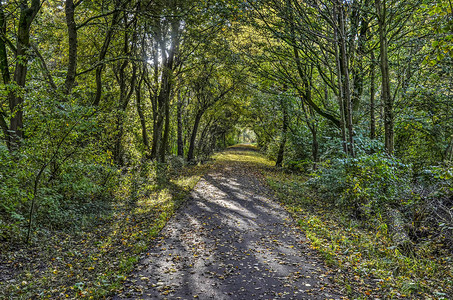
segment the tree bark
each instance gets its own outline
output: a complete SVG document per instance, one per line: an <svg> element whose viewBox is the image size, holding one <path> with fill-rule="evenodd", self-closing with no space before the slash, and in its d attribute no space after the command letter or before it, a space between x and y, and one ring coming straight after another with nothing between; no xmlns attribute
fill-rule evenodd
<svg viewBox="0 0 453 300"><path fill-rule="evenodd" d="M41 5L39 0L32 0L30 7L29 8L27 0L22 0L19 5L20 7L20 15L18 25L17 37L16 62L15 70L13 80L19 88L24 88L26 80L28 61L28 52L30 45L30 27L39 10ZM22 107L23 99L22 93L9 92L9 105L12 116L10 122L10 131L9 148L12 149L19 147L20 139L24 138L23 127L23 109Z"/></svg>
<svg viewBox="0 0 453 300"><path fill-rule="evenodd" d="M285 100L283 95L281 95L280 101L280 105L283 116L282 125L281 139L279 147L279 149L276 161L276 167L282 167L282 165L284 157L284 151L286 143L287 138L288 120L287 103L285 103Z"/></svg>
<svg viewBox="0 0 453 300"><path fill-rule="evenodd" d="M370 76L370 139L375 139L376 137L376 130L375 109L375 59L374 52L372 49L371 54Z"/></svg>
<svg viewBox="0 0 453 300"><path fill-rule="evenodd" d="M169 138L170 128L170 100L170 96L168 95L165 104L165 121L164 125L165 125L163 134L162 143L160 150L159 158L160 162L165 162L165 157L167 150ZM168 93L170 92L171 87L169 87Z"/></svg>
<svg viewBox="0 0 453 300"><path fill-rule="evenodd" d="M10 73L8 65L8 60L5 39L6 41L6 19L3 7L3 4L0 3L0 69L2 76L3 82L5 85L10 83L11 79Z"/></svg>
<svg viewBox="0 0 453 300"><path fill-rule="evenodd" d="M366 15L362 15L360 18L360 29L357 42L358 43L356 52L357 52L356 60L356 65L353 69L353 75L352 73L353 83L352 106L354 112L358 111L360 104L360 97L362 97L364 82L363 60L365 49L365 45L368 29L368 23L366 19ZM360 12L358 8L356 14L364 13L365 12ZM364 2L366 7L368 0ZM358 5L358 3L355 4Z"/></svg>
<svg viewBox="0 0 453 300"><path fill-rule="evenodd" d="M128 60L124 60L120 65L117 78L120 88L120 98L118 102L117 136L115 142L114 157L119 166L123 164L123 150L122 139L124 132L124 121L128 104L135 90L135 87L137 75L137 67L135 63L132 63L132 68L129 88L127 85L127 79L126 69L130 62ZM128 23L127 14L124 14L123 22L124 30L124 43L123 50L125 54L129 55L134 52L136 45L136 35L134 34L132 39L129 39L129 35L126 29L131 25ZM132 44L132 50L128 47Z"/></svg>
<svg viewBox="0 0 453 300"><path fill-rule="evenodd" d="M184 157L184 152L183 133L183 125L182 121L183 107L183 101L181 96L181 92L179 90L178 94L177 111L177 152L178 156L183 157Z"/></svg>
<svg viewBox="0 0 453 300"><path fill-rule="evenodd" d="M337 69L338 95L338 99L340 112L340 125L342 145L343 150L347 156L348 152L346 134L346 126L345 128L346 120L344 98L344 93L342 79L342 72L340 52L339 47L341 50L339 34L338 31L338 27L334 25L333 27L335 39L335 45L334 43L336 61ZM338 6L339 5L335 4L334 13L334 20L338 19Z"/></svg>
<svg viewBox="0 0 453 300"><path fill-rule="evenodd" d="M6 40L6 18L4 12L3 6L0 2L0 69L4 85L8 85L10 83L11 79L8 62L5 38ZM8 145L9 137L9 131L8 126L5 119L6 115L4 111L0 107L0 126L2 130L5 139Z"/></svg>
<svg viewBox="0 0 453 300"><path fill-rule="evenodd" d="M353 128L353 115L350 84L349 74L348 57L346 44L346 40L345 21L344 8L342 2L339 6L339 15L340 45L341 65L342 87L344 90L343 94L344 98L345 110L346 124L348 132L348 147L349 153L353 158L355 155L354 151Z"/></svg>
<svg viewBox="0 0 453 300"><path fill-rule="evenodd" d="M386 6L385 1L375 0L375 4L378 18L379 42L380 46L380 65L382 81L382 90L381 95L384 108L384 120L385 144L386 152L390 155L392 155L394 151L394 135L393 112L393 99L391 95L388 56L388 46L386 24Z"/></svg>
<svg viewBox="0 0 453 300"><path fill-rule="evenodd" d="M114 154L114 158L115 162L119 165L123 165L123 160L122 158L123 154L122 139L124 132L124 120L127 108L133 93L135 89L136 77L136 67L134 64L132 71L132 75L130 81L131 86L129 92L126 91L125 87L121 88L118 111L117 128L117 134L115 142ZM124 78L122 82L125 82Z"/></svg>
<svg viewBox="0 0 453 300"><path fill-rule="evenodd" d="M198 129L201 118L204 112L204 110L199 110L196 115L195 118L193 127L190 139L189 150L188 149L187 161L189 161L190 162L194 160L194 154L195 142Z"/></svg>
<svg viewBox="0 0 453 300"><path fill-rule="evenodd" d="M166 74L164 107L165 117L165 126L162 140L162 144L160 148L160 161L165 163L165 155L167 150L170 131L170 100L173 83L173 69L175 57L177 54L179 46L179 31L180 21L175 17L171 23L171 34L170 32L171 46L167 60L166 58L167 63L165 68ZM163 54L165 51L165 46L163 43L161 47ZM175 10L176 12L176 7L173 7Z"/></svg>
<svg viewBox="0 0 453 300"><path fill-rule="evenodd" d="M135 90L136 94L136 104L137 112L139 116L141 126L143 142L145 149L145 156L149 156L149 140L146 127L146 122L141 103L141 89L143 78L139 81L138 85Z"/></svg>
<svg viewBox="0 0 453 300"><path fill-rule="evenodd" d="M317 137L317 131L315 115L312 109L312 107L308 106L308 113L303 101L302 104L302 108L304 112L306 124L312 134L312 151L313 165L313 169L316 169L317 167L319 149L319 145ZM304 84L305 86L305 90L304 99L311 99L312 95L311 84L311 77L310 80L306 80ZM327 92L325 96L327 99Z"/></svg>
<svg viewBox="0 0 453 300"><path fill-rule="evenodd" d="M71 92L75 81L77 62L77 29L76 24L74 19L75 7L73 0L66 0L65 5L66 22L67 26L68 38L68 67L64 87L64 94L69 95Z"/></svg>

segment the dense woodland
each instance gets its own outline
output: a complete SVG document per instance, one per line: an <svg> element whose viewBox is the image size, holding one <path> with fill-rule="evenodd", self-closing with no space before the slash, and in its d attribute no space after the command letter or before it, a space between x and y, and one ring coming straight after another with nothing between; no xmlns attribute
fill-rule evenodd
<svg viewBox="0 0 453 300"><path fill-rule="evenodd" d="M434 266L452 266L453 236L453 14L451 1L397 0L310 1L292 0L145 0L20 0L0 2L0 140L0 239L2 252L31 247L58 233L75 235L87 229L138 194L142 184L151 189L164 186L175 172L204 162L215 151L237 143L245 136L254 140L262 152L275 162L279 171L302 174L296 185L311 197L340 209L347 218L366 230L384 230L394 243L387 248L400 255L420 259L444 259ZM409 286L405 292L428 291L435 298L447 297L453 283L447 275L441 285ZM404 271L391 269L393 277Z"/></svg>

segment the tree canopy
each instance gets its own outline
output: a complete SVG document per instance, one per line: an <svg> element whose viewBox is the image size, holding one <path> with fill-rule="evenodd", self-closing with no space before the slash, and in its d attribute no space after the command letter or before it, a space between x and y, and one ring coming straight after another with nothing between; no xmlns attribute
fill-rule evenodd
<svg viewBox="0 0 453 300"><path fill-rule="evenodd" d="M444 233L448 246L453 247L453 221L451 210L453 143L453 22L451 1L399 0L312 1L308 0L98 0L21 0L0 2L0 240L32 240L34 230L70 227L64 219L79 220L82 209L107 203L127 174L132 174L146 163L152 164L159 174L177 162L183 165L203 162L215 151L237 144L246 133L279 168L315 174L320 178L335 168L346 168L344 198L357 214L364 213L364 206L378 212L379 207L395 208L403 196L392 187L405 177L414 191L420 188L421 199L438 202L431 212L433 219L430 224ZM387 167L404 171L404 176L387 173ZM379 182L373 177L388 178L389 182Z"/></svg>

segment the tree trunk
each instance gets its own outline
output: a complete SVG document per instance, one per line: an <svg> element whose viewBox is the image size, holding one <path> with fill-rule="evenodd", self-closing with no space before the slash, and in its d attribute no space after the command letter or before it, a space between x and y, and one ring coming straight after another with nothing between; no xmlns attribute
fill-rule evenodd
<svg viewBox="0 0 453 300"><path fill-rule="evenodd" d="M65 5L66 22L67 26L68 38L68 68L65 81L64 92L66 95L70 94L73 87L75 81L77 61L77 31L76 24L74 18L74 14L75 10L74 1L72 0L66 0Z"/></svg>
<svg viewBox="0 0 453 300"><path fill-rule="evenodd" d="M187 161L190 162L194 160L194 154L195 142L198 129L201 118L204 112L205 111L201 110L199 111L198 111L195 117L194 123L191 136L190 138L189 151L188 149Z"/></svg>
<svg viewBox="0 0 453 300"><path fill-rule="evenodd" d="M128 79L126 70L130 63L128 60L124 60L119 65L116 77L120 88L120 97L118 101L117 122L117 134L115 144L114 158L118 165L123 165L123 147L122 140L124 133L124 122L127 112L127 108L131 98L135 91L136 78L137 74L137 67L135 63L132 63L131 77L128 83ZM131 40L127 28L131 25L128 21L128 17L125 12L123 15L123 23L122 23L124 31L123 40L123 53L129 56L130 55L135 52L136 46L136 34L133 35Z"/></svg>
<svg viewBox="0 0 453 300"><path fill-rule="evenodd" d="M281 135L282 135L279 147L279 149L276 161L276 167L282 167L282 165L284 157L284 151L286 143L287 138L288 120L287 103L285 103L285 100L283 95L281 95L280 103L281 109L283 115L282 126L282 130Z"/></svg>
<svg viewBox="0 0 453 300"><path fill-rule="evenodd" d="M178 93L177 112L177 151L178 156L183 157L184 157L184 152L183 133L183 125L182 121L183 107L183 103L181 95L181 94L180 90Z"/></svg>
<svg viewBox="0 0 453 300"><path fill-rule="evenodd" d="M20 3L20 15L18 24L17 39L16 62L14 77L15 84L20 88L24 88L26 80L28 60L28 50L30 46L30 30L31 24L40 8L40 0L32 0L30 8L28 5L28 1L22 0ZM24 98L21 93L10 92L9 95L9 105L12 116L10 122L10 136L9 145L10 149L17 148L20 142L20 139L24 137L23 128L23 110L22 106Z"/></svg>
<svg viewBox="0 0 453 300"><path fill-rule="evenodd" d="M365 49L365 44L367 36L368 27L368 23L366 20L367 16L363 15L360 19L360 30L357 43L358 43L357 50L356 65L353 71L353 85L352 104L353 112L355 112L359 109L360 103L360 99L362 95L363 91L364 81L363 60ZM358 8L356 13L360 14L360 13L364 14L364 12L359 12ZM367 1L365 1L365 6L367 6Z"/></svg>
<svg viewBox="0 0 453 300"><path fill-rule="evenodd" d="M7 50L6 49L6 44L3 38L6 34L6 20L4 12L3 6L0 2L0 69L4 85L9 84L11 80L8 62ZM9 137L9 129L5 119L6 115L0 106L0 126L2 130L4 137L8 145Z"/></svg>
<svg viewBox="0 0 453 300"><path fill-rule="evenodd" d="M340 125L342 145L343 150L347 156L348 152L346 134L346 126L345 128L346 120L345 110L344 97L344 93L342 79L342 65L340 56L340 52L339 48L340 40L338 31L338 27L334 25L334 32L335 40L334 44L337 69L338 93L338 99L340 111ZM337 11L338 7L335 4L334 13L334 20L338 20L338 15ZM341 50L341 45L340 48Z"/></svg>
<svg viewBox="0 0 453 300"><path fill-rule="evenodd" d="M340 43L340 47L342 78L344 92L343 94L344 98L345 110L346 124L348 132L348 141L349 153L353 158L355 155L354 151L353 130L353 121L352 119L353 115L350 84L349 74L348 57L347 53L346 40L345 21L344 8L342 4L339 4L339 17Z"/></svg>
<svg viewBox="0 0 453 300"><path fill-rule="evenodd" d="M155 46L160 48L160 52L162 63L162 71L160 83L160 90L157 99L157 120L154 124L153 137L153 143L151 153L151 158L156 159L161 162L165 162L165 156L167 149L170 131L170 100L173 83L173 67L175 57L178 51L179 43L179 27L180 21L175 18L170 25L171 27L171 37L170 35L171 45L169 50L168 47L167 38L163 36L162 27L158 19L155 24L156 36ZM154 61L158 62L157 51L154 52Z"/></svg>
<svg viewBox="0 0 453 300"><path fill-rule="evenodd" d="M302 108L304 112L305 116L305 119L307 126L312 134L312 151L313 165L313 169L316 169L318 160L319 144L317 138L317 131L315 115L312 108L308 105L308 113L306 108L305 107L304 103L302 103ZM305 97L307 99L311 99L312 95L311 90L311 77L309 82L308 80L304 83L305 85L305 92L306 90ZM325 94L326 100L327 98L327 94Z"/></svg>
<svg viewBox="0 0 453 300"><path fill-rule="evenodd" d="M388 56L388 46L386 24L386 10L385 1L376 0L375 3L378 19L380 50L380 65L382 81L382 100L384 107L384 120L385 142L385 147L388 154L392 155L394 151L394 135L393 112L393 99L391 95Z"/></svg>
<svg viewBox="0 0 453 300"><path fill-rule="evenodd" d="M312 151L313 165L313 169L315 169L317 168L317 164L319 160L319 155L318 157L319 149L319 144L317 138L317 131L315 126L311 126L314 128L311 128L312 136Z"/></svg>
<svg viewBox="0 0 453 300"><path fill-rule="evenodd" d="M126 91L125 81L124 74L120 77L123 77L120 84L121 88L118 110L117 129L117 135L115 143L114 158L118 165L122 165L123 163L122 157L123 155L122 139L124 132L124 121L126 114L127 107L129 103L133 93L135 89L136 77L136 67L134 64L132 71L132 75L130 81L131 86L129 92Z"/></svg>
<svg viewBox="0 0 453 300"><path fill-rule="evenodd" d="M375 139L376 137L376 131L375 110L375 59L374 52L372 49L371 54L370 76L370 139Z"/></svg>
<svg viewBox="0 0 453 300"><path fill-rule="evenodd" d="M135 90L136 94L136 104L137 112L139 116L141 126L143 142L145 149L145 157L149 156L149 140L146 127L146 122L145 117L141 104L141 89L143 78L143 76Z"/></svg>
<svg viewBox="0 0 453 300"><path fill-rule="evenodd" d="M163 126L164 118L163 119L163 114L158 108L155 119L153 122L153 139L151 151L151 159L157 159L157 155L159 152L158 150L161 143L162 130Z"/></svg>
<svg viewBox="0 0 453 300"><path fill-rule="evenodd" d="M160 148L160 162L165 162L165 156L168 145L169 136L170 128L170 108L169 110L170 104L170 98L168 94L165 104L165 124L162 142L162 144ZM169 93L170 91L170 86L168 91Z"/></svg>

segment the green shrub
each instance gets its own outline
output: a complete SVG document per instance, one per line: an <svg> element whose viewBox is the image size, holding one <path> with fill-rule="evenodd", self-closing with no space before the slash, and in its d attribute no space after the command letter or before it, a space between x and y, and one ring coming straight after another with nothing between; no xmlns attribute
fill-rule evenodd
<svg viewBox="0 0 453 300"><path fill-rule="evenodd" d="M284 165L284 167L290 170L295 171L302 172L306 172L313 166L313 162L307 159L303 160L285 160Z"/></svg>
<svg viewBox="0 0 453 300"><path fill-rule="evenodd" d="M25 157L18 155L14 158L5 146L0 145L0 240L5 239L14 239L18 237L20 232L21 226L26 217L25 209L29 195L26 188L29 175L28 169L19 167L25 159Z"/></svg>
<svg viewBox="0 0 453 300"><path fill-rule="evenodd" d="M320 164L319 168L307 182L308 185L317 190L320 196L327 198L336 204L351 209L355 212L358 210L370 210L378 213L383 206L393 206L397 205L409 191L409 186L411 175L411 169L409 165L402 164L398 159L388 157L382 154L373 154L371 155L365 155L355 158L336 159Z"/></svg>

